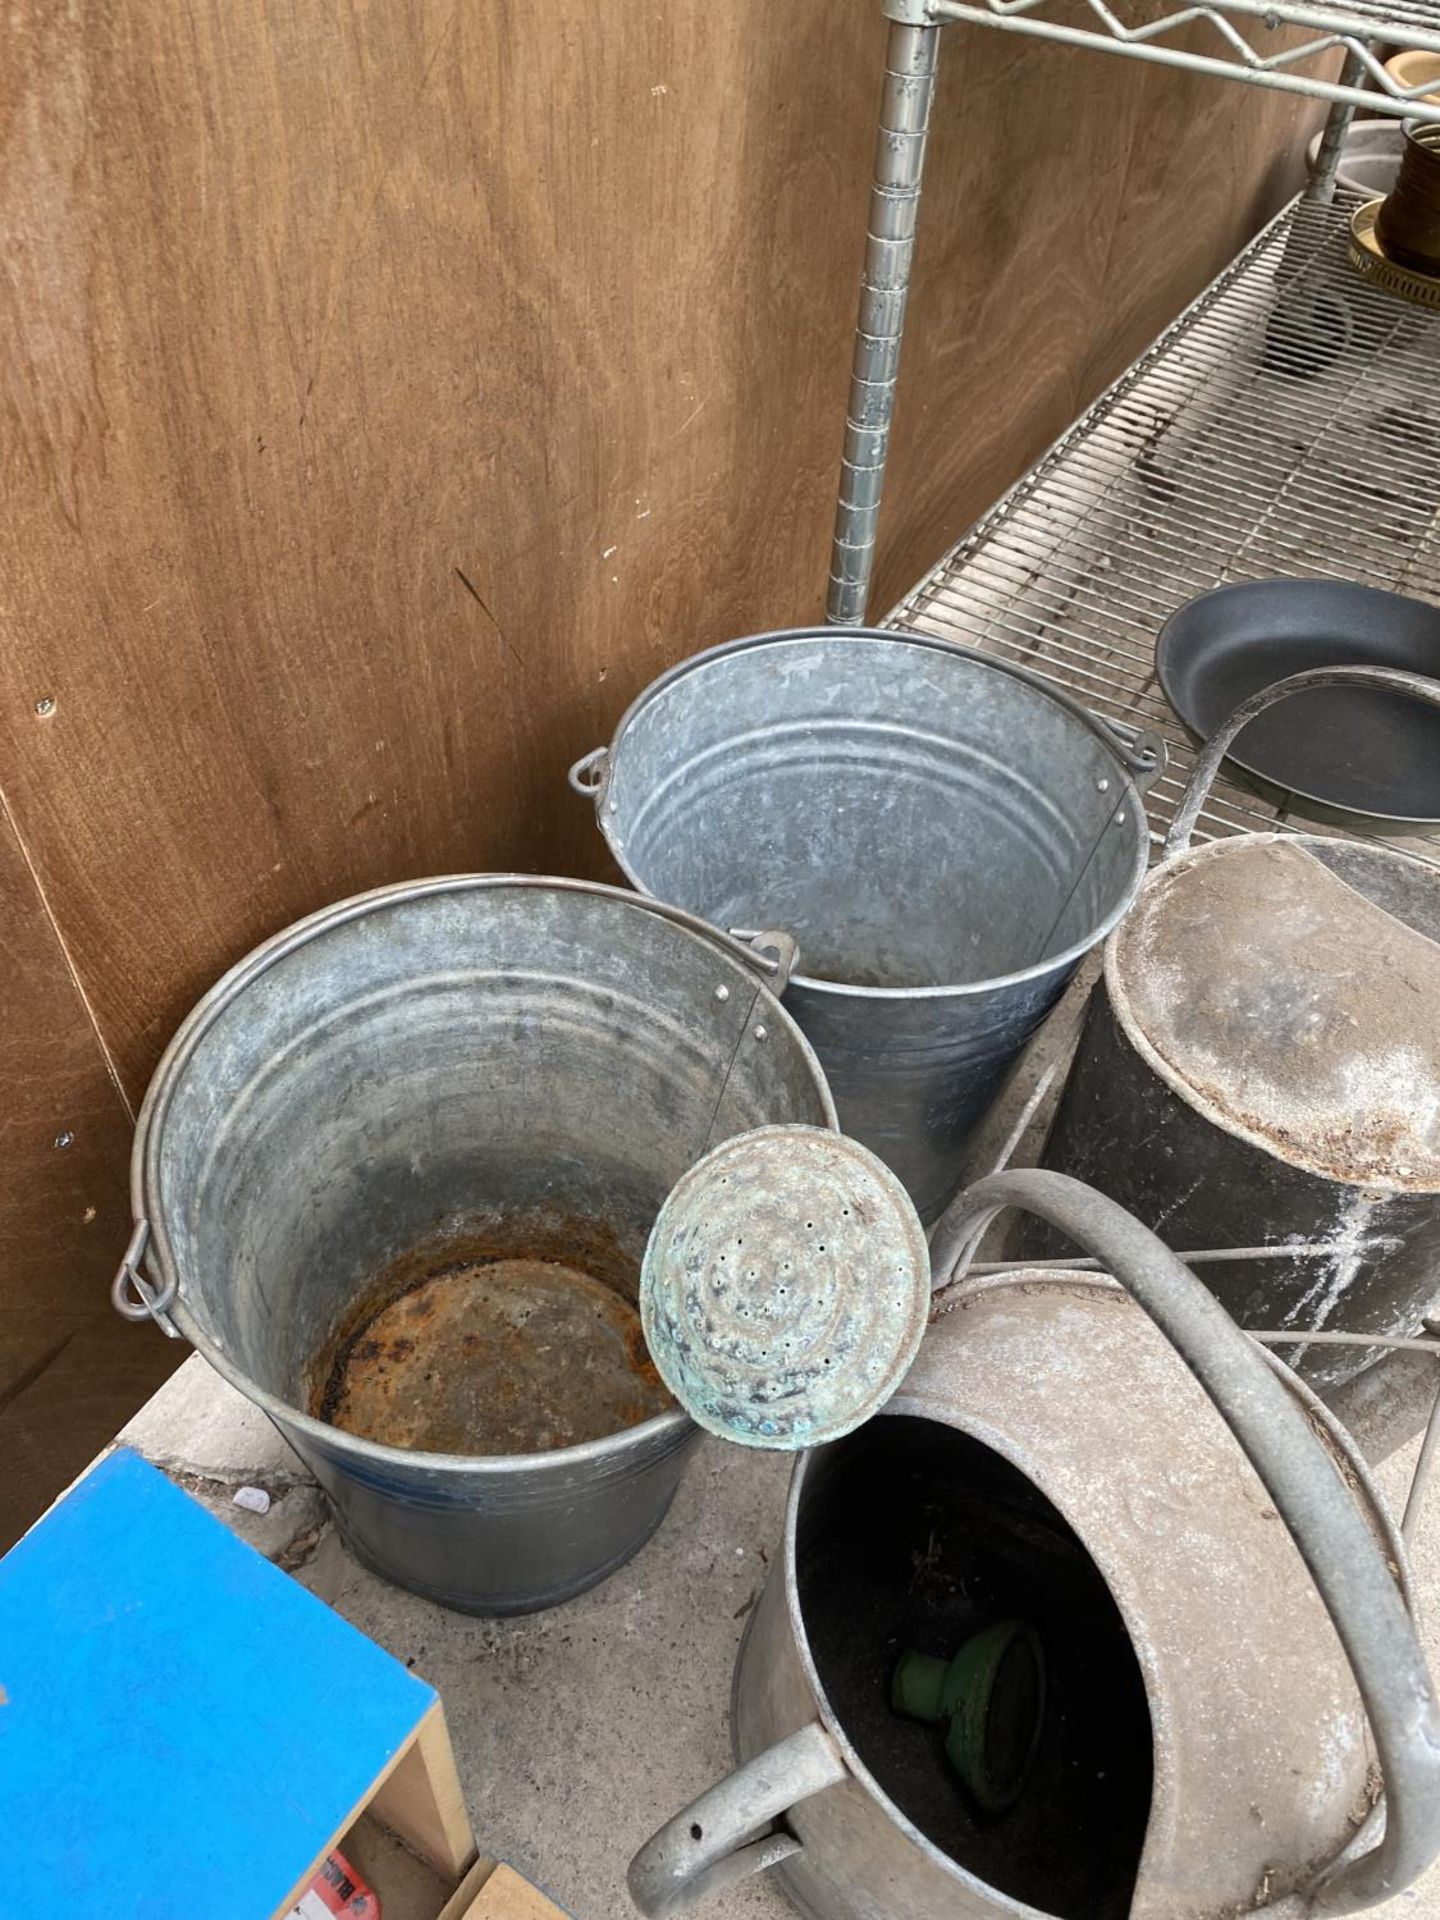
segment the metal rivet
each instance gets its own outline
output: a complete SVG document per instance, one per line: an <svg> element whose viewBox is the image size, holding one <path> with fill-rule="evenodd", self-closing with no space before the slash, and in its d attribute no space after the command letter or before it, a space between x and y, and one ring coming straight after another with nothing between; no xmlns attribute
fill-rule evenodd
<svg viewBox="0 0 1440 1920"><path fill-rule="evenodd" d="M762 1025L757 1025L754 1030L754 1037L759 1041L764 1041L767 1036L767 1029Z"/></svg>
<svg viewBox="0 0 1440 1920"><path fill-rule="evenodd" d="M717 1001L724 1002L728 1000L730 996L730 990L727 986L722 984L716 987L714 996Z"/></svg>
<svg viewBox="0 0 1440 1920"><path fill-rule="evenodd" d="M61 1131L55 1138L54 1145L56 1149L65 1149L73 1145L74 1135L70 1130Z"/></svg>
<svg viewBox="0 0 1440 1920"><path fill-rule="evenodd" d="M38 717L49 717L56 709L56 700L50 696L44 696L36 700L34 710Z"/></svg>
<svg viewBox="0 0 1440 1920"><path fill-rule="evenodd" d="M1101 793L1108 792L1110 784L1109 779L1105 777L1099 777L1096 782L1097 790Z"/></svg>
<svg viewBox="0 0 1440 1920"><path fill-rule="evenodd" d="M1115 818L1118 824L1123 824L1127 817L1124 808L1117 811Z"/></svg>

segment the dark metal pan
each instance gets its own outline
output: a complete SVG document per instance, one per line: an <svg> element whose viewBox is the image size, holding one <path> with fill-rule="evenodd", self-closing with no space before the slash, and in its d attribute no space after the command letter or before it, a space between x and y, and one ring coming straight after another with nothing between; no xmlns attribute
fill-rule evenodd
<svg viewBox="0 0 1440 1920"><path fill-rule="evenodd" d="M1222 587L1188 602L1164 625L1156 651L1160 684L1179 716L1194 733L1206 739L1249 697L1276 681L1310 669L1367 665L1440 677L1440 608L1407 597L1347 583L1313 580L1273 580ZM1440 711L1399 694L1370 689L1328 687L1299 694L1248 725L1232 764L1290 794L1353 818L1353 823L1440 827Z"/></svg>

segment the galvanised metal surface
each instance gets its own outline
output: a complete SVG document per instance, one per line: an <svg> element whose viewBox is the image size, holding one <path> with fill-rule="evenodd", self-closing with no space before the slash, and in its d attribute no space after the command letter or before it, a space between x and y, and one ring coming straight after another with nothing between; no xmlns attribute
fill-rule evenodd
<svg viewBox="0 0 1440 1920"><path fill-rule="evenodd" d="M693 656L644 691L621 719L612 743L580 763L604 834L626 877L644 893L679 904L723 928L782 928L797 939L801 955L784 1000L819 1052L846 1132L874 1150L902 1178L923 1218L933 1218L955 1190L966 1140L1009 1063L1060 994L1079 960L1122 916L1143 876L1148 838L1135 772L1154 773L1154 760L1128 750L1104 724L1024 670L924 637L822 628L755 636Z"/></svg>
<svg viewBox="0 0 1440 1920"><path fill-rule="evenodd" d="M993 1175L962 1194L932 1237L940 1285L955 1260L1007 1206L1036 1213L1103 1260L1203 1389L1267 1493L1314 1588L1292 1593L1270 1617L1276 1640L1252 1681L1257 1704L1270 1688L1275 1710L1252 1722L1255 1735L1235 1757L1242 1772L1246 1750L1268 1739L1274 1751L1296 1717L1316 1713L1323 1672L1320 1646L1307 1626L1307 1604L1321 1602L1355 1681L1379 1758L1385 1793L1383 1836L1368 1822L1357 1838L1358 1852L1333 1857L1307 1891L1316 1912L1344 1914L1387 1900L1410 1885L1440 1855L1440 1706L1416 1631L1404 1551L1356 1449L1302 1383L1248 1340L1202 1284L1152 1232L1108 1197L1072 1179L1036 1168ZM1356 1802L1334 1792L1345 1751L1359 1731L1324 1713L1297 1750L1300 1778L1310 1769L1313 1791L1287 1802L1320 1840L1322 1822L1345 1809L1354 1823ZM1192 1583L1224 1591L1223 1537L1215 1538ZM1161 1522L1133 1500L1125 1517L1144 1549L1154 1549ZM1243 1858L1245 1817L1239 1805L1228 1822L1226 1868ZM1286 1873L1263 1854L1262 1896L1280 1891ZM1246 1588L1246 1624L1257 1627L1262 1589ZM1242 1553L1236 1568L1262 1569L1268 1557L1259 1545ZM1201 1884L1212 1902L1219 1885L1220 1862L1211 1860ZM1086 1415L1078 1403L1059 1431L1078 1432ZM1191 1662L1187 1635L1177 1645L1182 1675ZM1190 1449L1168 1449L1183 1476ZM1035 1409L1046 1418L1060 1410L1046 1398ZM1227 1767L1211 1768L1216 1795ZM1175 1814L1193 1820L1197 1810L1180 1803ZM1114 1395L1135 1391L1117 1376ZM1232 1501L1226 1528L1240 1526Z"/></svg>
<svg viewBox="0 0 1440 1920"><path fill-rule="evenodd" d="M287 930L239 964L197 1005L162 1060L140 1116L132 1168L132 1205L149 1228L146 1285L157 1308L227 1379L267 1412L324 1486L349 1547L378 1573L444 1604L479 1613L529 1611L581 1592L632 1555L663 1518L697 1429L677 1408L601 1439L542 1452L485 1458L400 1448L346 1433L309 1413L313 1366L374 1274L440 1235L464 1244L478 1221L570 1216L604 1232L637 1271L646 1236L665 1195L690 1165L727 1136L773 1121L833 1126L834 1110L813 1052L764 982L755 957L687 917L614 889L529 876L455 876L384 889L334 906Z"/></svg>
<svg viewBox="0 0 1440 1920"><path fill-rule="evenodd" d="M1113 937L1043 1157L1045 1166L1091 1183L1185 1247L1297 1246L1293 1258L1206 1262L1202 1278L1242 1324L1295 1329L1298 1345L1287 1354L1317 1386L1337 1386L1378 1356L1378 1349L1303 1346L1303 1332L1326 1329L1394 1335L1418 1333L1440 1290L1440 1144L1434 1132L1440 1082L1429 999L1417 1000L1417 984L1440 974L1440 881L1432 868L1388 850L1311 837L1254 836L1205 846L1155 870L1127 926ZM1028 1229L1021 1238L1026 1257L1063 1250L1057 1237Z"/></svg>
<svg viewBox="0 0 1440 1920"><path fill-rule="evenodd" d="M806 1126L760 1128L724 1142L684 1175L665 1201L647 1245L641 1277L641 1311L648 1350L667 1385L701 1427L740 1444L792 1450L837 1438L871 1416L894 1392L918 1351L930 1304L930 1263L924 1229L899 1179L854 1139Z"/></svg>
<svg viewBox="0 0 1440 1920"><path fill-rule="evenodd" d="M1251 696L1216 730L1198 757L1166 842L1167 861L1148 878L1131 916L1107 941L1104 969L1044 1154L1046 1166L1089 1182L1186 1247L1296 1246L1294 1258L1207 1263L1205 1280L1242 1324L1395 1336L1418 1333L1440 1297L1440 1059L1432 1010L1440 995L1440 878L1433 867L1382 846L1310 836L1246 836L1189 850L1190 834L1225 752L1255 718L1297 695L1353 689L1399 691L1440 706L1440 682L1368 667L1325 667L1290 677ZM1340 1385L1379 1356L1379 1349L1302 1346L1288 1354L1317 1385ZM1049 1237L1025 1234L1030 1255L1055 1250Z"/></svg>
<svg viewBox="0 0 1440 1920"><path fill-rule="evenodd" d="M839 625L863 624L867 607L912 267L928 126L940 34L938 26L892 20L889 30L859 310L856 329L827 602L827 619Z"/></svg>
<svg viewBox="0 0 1440 1920"><path fill-rule="evenodd" d="M1144 1306L1108 1281L1022 1271L952 1290L904 1387L876 1422L796 1463L783 1543L737 1660L732 1725L740 1768L657 1832L631 1864L630 1887L647 1917L687 1912L720 1884L771 1868L808 1920L1035 1920L1044 1913L1182 1920L1253 1911L1299 1920L1314 1897L1326 1911L1352 1911L1404 1887L1439 1841L1434 1700L1413 1633L1405 1552L1356 1452L1307 1389L1252 1347L1168 1250L1099 1196L1032 1171L993 1177L963 1196L935 1239L939 1273L1002 1205L1038 1205L1120 1272ZM1122 1619L1145 1701L1132 1756L1102 1810L1064 1801L1054 1786L995 1828L952 1814L945 1846L909 1725L884 1712L885 1619L911 1634L917 1587L928 1584L937 1643L951 1644L973 1606L969 1544L999 1516L1011 1532L1010 1575L1036 1612L1056 1687L1082 1689L1103 1643L1111 1715L1121 1716L1124 1665L1111 1638L1065 1646L1066 1616L1087 1554ZM1040 1780L1093 1773L1110 1732L1105 1711L1053 1715L1036 1759ZM1375 1849L1365 1717L1351 1659L1377 1721L1390 1791L1386 1839ZM885 1540L889 1506L917 1500L917 1553ZM882 1546L894 1561L886 1605L865 1613ZM870 1686L851 1684L867 1636L874 1644ZM1120 1826L1135 1835L1130 1863L1111 1853ZM847 1614L862 1613L860 1644L848 1640ZM1347 1844L1372 1850L1333 1870Z"/></svg>

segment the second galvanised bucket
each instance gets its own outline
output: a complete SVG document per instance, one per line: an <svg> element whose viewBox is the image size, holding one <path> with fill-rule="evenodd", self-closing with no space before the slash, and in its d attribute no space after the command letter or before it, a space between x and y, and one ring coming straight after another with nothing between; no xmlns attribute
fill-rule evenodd
<svg viewBox="0 0 1440 1920"><path fill-rule="evenodd" d="M1007 1067L1063 989L1080 959L1119 921L1145 873L1149 837L1138 781L1153 778L1163 752L1148 736L1130 742L1037 674L920 634L826 628L759 635L702 652L657 680L627 710L612 741L571 768L571 785L594 799L600 826L620 867L635 887L731 929L783 928L799 942L800 962L785 999L821 1057L845 1128L898 1172L924 1219L939 1213L961 1179L963 1147Z"/></svg>
<svg viewBox="0 0 1440 1920"><path fill-rule="evenodd" d="M349 1547L378 1573L443 1604L483 1614L531 1611L580 1593L632 1556L663 1519L697 1429L664 1390L645 1350L637 1304L640 1262L655 1214L680 1176L714 1144L768 1122L833 1127L834 1109L813 1052L765 982L774 964L681 913L616 889L526 876L459 876L393 887L337 904L280 934L229 972L184 1022L155 1075L139 1120L131 1182L137 1229L115 1287L117 1307L182 1335L272 1419L323 1485Z"/></svg>

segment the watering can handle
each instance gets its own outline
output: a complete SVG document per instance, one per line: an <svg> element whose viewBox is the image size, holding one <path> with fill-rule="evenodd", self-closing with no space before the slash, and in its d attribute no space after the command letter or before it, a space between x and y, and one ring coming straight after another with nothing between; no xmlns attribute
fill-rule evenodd
<svg viewBox="0 0 1440 1920"><path fill-rule="evenodd" d="M724 1888L765 1870L803 1850L799 1841L781 1829L756 1835L795 1804L844 1779L848 1772L836 1742L818 1721L813 1721L763 1751L712 1786L657 1831L634 1856L627 1875L632 1898L646 1920L662 1920L691 1911Z"/></svg>
<svg viewBox="0 0 1440 1920"><path fill-rule="evenodd" d="M1440 1708L1411 1619L1379 1545L1298 1405L1259 1350L1176 1254L1115 1201L1068 1176L1042 1169L1015 1169L985 1177L956 1198L932 1233L932 1267L939 1285L998 1213L1011 1206L1036 1214L1102 1261L1152 1318L1196 1376L1230 1426L1293 1537L1338 1633L1368 1715L1383 1773L1386 1802L1385 1834L1375 1847L1327 1872L1312 1891L1314 1912L1344 1914L1385 1900L1409 1886L1440 1852Z"/></svg>
<svg viewBox="0 0 1440 1920"><path fill-rule="evenodd" d="M1187 851L1196 822L1227 752L1245 726L1267 708L1294 693L1330 687L1365 687L1409 696L1440 707L1440 681L1412 672L1368 666L1332 666L1303 671L1266 686L1239 705L1208 739L1196 759L1164 843L1163 855L1166 859Z"/></svg>

